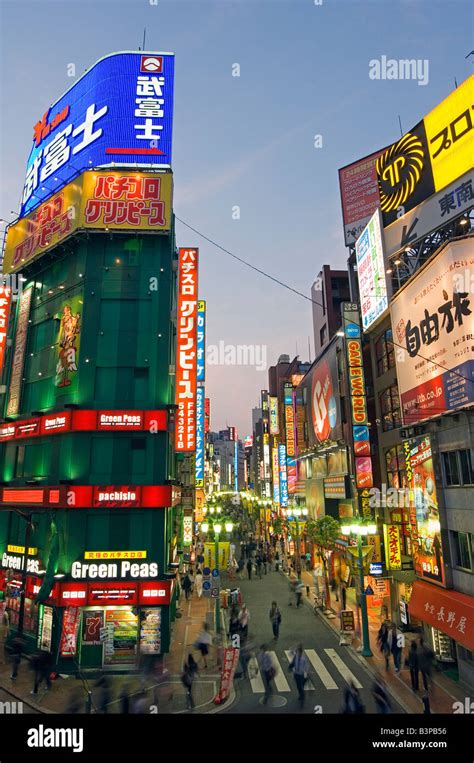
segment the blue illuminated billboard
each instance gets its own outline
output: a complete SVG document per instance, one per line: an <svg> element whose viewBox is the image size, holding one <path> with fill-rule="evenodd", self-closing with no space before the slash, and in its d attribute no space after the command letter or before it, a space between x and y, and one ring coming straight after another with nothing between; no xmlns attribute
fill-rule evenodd
<svg viewBox="0 0 474 763"><path fill-rule="evenodd" d="M171 161L174 67L174 53L121 52L108 55L97 62L57 101L45 111L33 128L33 145L27 163L26 179L22 194L21 215L25 214L56 192L85 170L100 167L170 168Z"/></svg>
<svg viewBox="0 0 474 763"><path fill-rule="evenodd" d="M206 302L202 300L198 301L197 324L197 381L201 382L205 381L205 333L206 311Z"/></svg>
<svg viewBox="0 0 474 763"><path fill-rule="evenodd" d="M204 416L205 394L205 390L204 386L198 386L196 392L196 443L195 466L195 483L196 487L204 488Z"/></svg>

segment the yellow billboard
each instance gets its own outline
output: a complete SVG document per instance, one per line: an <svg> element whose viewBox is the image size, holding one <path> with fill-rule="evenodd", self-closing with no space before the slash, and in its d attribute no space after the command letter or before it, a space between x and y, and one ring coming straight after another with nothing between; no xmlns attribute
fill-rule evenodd
<svg viewBox="0 0 474 763"><path fill-rule="evenodd" d="M101 171L87 171L41 205L32 213L9 226L6 239L3 270L5 274L17 271L55 246L80 229L110 230L165 231L170 230L172 210L172 173L152 173Z"/></svg>
<svg viewBox="0 0 474 763"><path fill-rule="evenodd" d="M473 111L474 75L471 75L444 100L424 118L424 122L435 188L437 192L461 176L473 166L474 148L474 115Z"/></svg>

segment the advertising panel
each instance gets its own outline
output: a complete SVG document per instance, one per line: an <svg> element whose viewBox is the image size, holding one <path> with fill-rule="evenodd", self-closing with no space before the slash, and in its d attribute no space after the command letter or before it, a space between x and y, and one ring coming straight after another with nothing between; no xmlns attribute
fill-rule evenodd
<svg viewBox="0 0 474 763"><path fill-rule="evenodd" d="M21 216L25 214L69 182L82 171L91 167L109 166L113 162L136 167L169 167L171 163L173 100L174 53L117 52L102 58L80 77L65 94L48 108L33 129L33 144L27 163L26 179L22 195Z"/></svg>
<svg viewBox="0 0 474 763"><path fill-rule="evenodd" d="M205 437L204 432L205 427L204 412L205 390L203 386L198 386L196 392L196 443L195 466L195 487L204 488L204 463L205 461L204 454L205 449L204 442Z"/></svg>
<svg viewBox="0 0 474 763"><path fill-rule="evenodd" d="M344 228L345 245L349 246L354 244L375 211L379 206L379 198L376 167L376 160L384 152L384 148L339 170L339 180Z"/></svg>
<svg viewBox="0 0 474 763"><path fill-rule="evenodd" d="M361 302L362 325L365 332L384 314L388 307L388 299L384 257L384 251L382 235L382 226L380 210L378 208L356 242L357 273Z"/></svg>
<svg viewBox="0 0 474 763"><path fill-rule="evenodd" d="M104 625L104 612L101 610L89 610L83 612L82 629L82 646L86 645L88 646L99 645L102 643L100 639L100 631Z"/></svg>
<svg viewBox="0 0 474 763"><path fill-rule="evenodd" d="M104 665L115 665L130 664L134 663L136 658L137 635L137 618L130 610L106 610L106 638L104 644Z"/></svg>
<svg viewBox="0 0 474 763"><path fill-rule="evenodd" d="M286 447L283 443L278 446L279 462L279 470L280 492L280 506L283 508L288 506L288 490L287 467Z"/></svg>
<svg viewBox="0 0 474 763"><path fill-rule="evenodd" d="M288 457L294 457L296 452L296 445L295 440L296 436L295 431L294 403L293 392L293 388L291 384L285 384L284 387L285 422L286 430L286 449Z"/></svg>
<svg viewBox="0 0 474 763"><path fill-rule="evenodd" d="M474 75L470 76L421 121L400 139L389 147L378 159L376 164L380 201L384 227L389 225L429 197L466 173L472 166L473 119L472 114L472 92Z"/></svg>
<svg viewBox="0 0 474 763"><path fill-rule="evenodd" d="M176 402L178 409L176 413L175 434L175 449L179 452L193 452L196 447L196 389L197 351L197 305L198 283L198 248L179 248L179 268L177 318L176 382Z"/></svg>
<svg viewBox="0 0 474 763"><path fill-rule="evenodd" d="M410 511L414 511L416 518L416 539L412 537L413 545L417 544L418 549L416 554L417 572L421 577L443 586L445 585L443 556L438 503L430 437L426 436L410 439L404 443L405 452L409 453L410 463L409 484L411 499Z"/></svg>
<svg viewBox="0 0 474 763"><path fill-rule="evenodd" d="M205 398L205 406L204 404L205 417L204 422L205 420L205 426L204 428L206 433L210 431L210 398Z"/></svg>
<svg viewBox="0 0 474 763"><path fill-rule="evenodd" d="M306 390L308 430L309 441L311 445L318 445L328 440L335 441L342 437L342 425L337 364L336 344L332 343L322 357L314 363L301 384Z"/></svg>
<svg viewBox="0 0 474 763"><path fill-rule="evenodd" d="M192 515L190 516L183 516L183 546L190 546L193 541L193 519Z"/></svg>
<svg viewBox="0 0 474 763"><path fill-rule="evenodd" d="M29 288L22 293L19 303L14 344L12 367L6 409L6 417L18 415L20 407L20 399L25 356L32 294L33 288Z"/></svg>
<svg viewBox="0 0 474 763"><path fill-rule="evenodd" d="M159 654L161 650L161 608L154 608L150 609L142 609L140 620L140 652L143 654Z"/></svg>
<svg viewBox="0 0 474 763"><path fill-rule="evenodd" d="M269 412L270 430L270 434L275 435L279 435L279 428L278 405L278 397L269 396L268 400L269 402Z"/></svg>
<svg viewBox="0 0 474 763"><path fill-rule="evenodd" d="M398 344L396 355L397 376L404 424L410 425L422 420L461 408L474 402L474 355L472 338L473 320L472 292L470 280L474 265L474 255L471 241L467 240L451 241L397 293L390 306L394 339Z"/></svg>
<svg viewBox="0 0 474 763"><path fill-rule="evenodd" d="M206 360L205 355L206 346L205 342L206 312L206 302L202 300L198 300L197 319L197 382L205 382L205 364Z"/></svg>
<svg viewBox="0 0 474 763"><path fill-rule="evenodd" d="M4 287L0 287L0 379L3 370L7 333L11 305L12 295L11 289Z"/></svg>
<svg viewBox="0 0 474 763"><path fill-rule="evenodd" d="M77 649L77 640L80 618L80 609L77 607L69 606L64 609L62 628L60 647L60 652L61 656L75 656Z"/></svg>
<svg viewBox="0 0 474 763"><path fill-rule="evenodd" d="M398 525L384 525L384 538L386 561L387 569L402 570L401 550L400 533Z"/></svg>
<svg viewBox="0 0 474 763"><path fill-rule="evenodd" d="M273 447L272 452L272 470L273 492L273 502L279 504L280 502L280 490L279 467L279 462L278 447Z"/></svg>
<svg viewBox="0 0 474 763"><path fill-rule="evenodd" d="M4 273L15 272L36 259L80 229L111 230L165 231L170 229L172 209L172 175L164 173L148 174L110 170L102 172L88 170L50 198L33 212L8 227L4 257Z"/></svg>
<svg viewBox="0 0 474 763"><path fill-rule="evenodd" d="M59 321L59 326L57 338L57 354L56 374L54 383L58 394L66 386L68 395L76 389L77 384L78 358L80 345L83 305L83 296L76 294L68 299L63 305L59 313L55 315L55 319Z"/></svg>

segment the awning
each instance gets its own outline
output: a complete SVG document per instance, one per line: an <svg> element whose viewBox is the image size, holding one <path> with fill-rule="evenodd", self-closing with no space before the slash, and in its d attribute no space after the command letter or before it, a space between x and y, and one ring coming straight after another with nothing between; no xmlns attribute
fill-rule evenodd
<svg viewBox="0 0 474 763"><path fill-rule="evenodd" d="M474 597L451 590L439 588L432 584L417 580L413 585L412 592L408 608L410 614L446 634L469 650L474 651Z"/></svg>

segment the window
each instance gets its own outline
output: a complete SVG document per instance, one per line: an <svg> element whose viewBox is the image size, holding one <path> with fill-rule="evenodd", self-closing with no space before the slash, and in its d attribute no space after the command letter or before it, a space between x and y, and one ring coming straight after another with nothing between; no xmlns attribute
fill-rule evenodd
<svg viewBox="0 0 474 763"><path fill-rule="evenodd" d="M321 346L325 343L327 336L327 327L325 324L320 330L320 342Z"/></svg>
<svg viewBox="0 0 474 763"><path fill-rule="evenodd" d="M452 531L451 533L453 544L455 566L467 570L472 571L472 565L473 536L468 533Z"/></svg>
<svg viewBox="0 0 474 763"><path fill-rule="evenodd" d="M375 346L375 350L377 366L377 375L379 376L385 373L391 368L395 367L395 359L394 346L392 340L392 330L388 329L376 342Z"/></svg>
<svg viewBox="0 0 474 763"><path fill-rule="evenodd" d="M383 431L388 431L401 426L400 402L399 400L398 385L395 384L385 390L380 396L380 403L382 415L382 425Z"/></svg>
<svg viewBox="0 0 474 763"><path fill-rule="evenodd" d="M389 487L400 489L407 487L406 468L406 462L402 444L391 448L385 452L385 456L387 471L387 482Z"/></svg>
<svg viewBox="0 0 474 763"><path fill-rule="evenodd" d="M471 451L467 449L451 451L442 453L444 469L445 486L451 486L472 485L474 480L474 471L472 467Z"/></svg>

